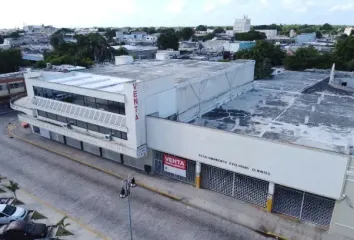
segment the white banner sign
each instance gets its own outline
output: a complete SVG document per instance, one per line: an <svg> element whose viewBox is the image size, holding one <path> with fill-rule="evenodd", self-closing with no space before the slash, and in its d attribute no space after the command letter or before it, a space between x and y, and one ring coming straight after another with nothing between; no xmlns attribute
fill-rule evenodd
<svg viewBox="0 0 354 240"><path fill-rule="evenodd" d="M166 154L164 154L163 157L164 171L178 175L184 177L186 177L186 167L187 163L186 160L178 157Z"/></svg>

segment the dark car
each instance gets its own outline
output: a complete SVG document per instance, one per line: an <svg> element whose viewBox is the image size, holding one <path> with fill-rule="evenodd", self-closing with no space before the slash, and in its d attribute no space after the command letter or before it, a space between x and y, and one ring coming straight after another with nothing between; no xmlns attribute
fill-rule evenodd
<svg viewBox="0 0 354 240"><path fill-rule="evenodd" d="M45 238L47 234L47 226L44 224L37 223L31 222L27 222L20 220L22 221L15 221L1 227L0 230L0 240L33 240L43 238Z"/></svg>

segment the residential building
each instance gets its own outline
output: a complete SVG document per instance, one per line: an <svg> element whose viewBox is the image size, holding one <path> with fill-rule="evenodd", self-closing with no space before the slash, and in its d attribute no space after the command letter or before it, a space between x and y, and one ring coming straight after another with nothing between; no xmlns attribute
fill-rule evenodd
<svg viewBox="0 0 354 240"><path fill-rule="evenodd" d="M296 36L295 37L295 43L299 45L304 44L309 42L313 42L316 41L316 34L315 32L313 33L306 33L300 34Z"/></svg>
<svg viewBox="0 0 354 240"><path fill-rule="evenodd" d="M345 34L349 36L351 35L351 33L354 29L353 27L347 27L346 29L345 27L344 34Z"/></svg>
<svg viewBox="0 0 354 240"><path fill-rule="evenodd" d="M234 34L234 30L226 30L225 34L227 35L234 36L235 32Z"/></svg>
<svg viewBox="0 0 354 240"><path fill-rule="evenodd" d="M139 46L129 45L125 45L121 46L111 46L115 49L118 49L122 47L126 48L129 54L137 59L151 59L155 58L158 48L154 46L143 46L137 45Z"/></svg>
<svg viewBox="0 0 354 240"><path fill-rule="evenodd" d="M258 30L259 29L255 30L265 34L267 38L268 39L272 39L277 37L278 33L276 29L268 29L262 30L260 29Z"/></svg>
<svg viewBox="0 0 354 240"><path fill-rule="evenodd" d="M202 42L201 44L203 47L203 51L218 52L228 51L232 53L234 53L240 50L252 48L251 47L255 46L255 41L239 41L233 42L226 40L209 40L211 41Z"/></svg>
<svg viewBox="0 0 354 240"><path fill-rule="evenodd" d="M289 35L290 38L292 38L296 36L297 35L294 29L291 29Z"/></svg>
<svg viewBox="0 0 354 240"><path fill-rule="evenodd" d="M249 60L238 60L231 63L185 60L143 60L124 65L97 67L81 72L62 73L52 72L31 72L25 74L28 97L12 101L12 107L19 112L20 121L28 123L35 134L116 162L162 175L169 178L226 195L229 201L243 201L270 212L262 221L271 223L272 213L281 214L297 219L296 225L304 224L306 228L321 229L308 238L321 239L324 230L352 238L354 234L354 210L352 204L354 197L354 170L352 133L354 129L352 96L319 89L329 78L329 73L284 71L270 80L253 81L255 61Z"/></svg>
<svg viewBox="0 0 354 240"><path fill-rule="evenodd" d="M236 19L234 23L233 30L236 34L237 33L249 32L251 27L251 19L246 16L245 16L241 19Z"/></svg>
<svg viewBox="0 0 354 240"><path fill-rule="evenodd" d="M22 94L26 92L24 80L24 75L23 77L24 72L13 72L15 73L0 74L0 99L3 100L3 99L8 100L12 97L18 94Z"/></svg>

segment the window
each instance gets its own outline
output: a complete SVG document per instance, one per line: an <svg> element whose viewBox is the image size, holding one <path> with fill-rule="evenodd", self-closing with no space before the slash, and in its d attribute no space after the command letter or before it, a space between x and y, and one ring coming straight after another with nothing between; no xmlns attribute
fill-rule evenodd
<svg viewBox="0 0 354 240"><path fill-rule="evenodd" d="M6 205L3 211L1 212L4 213L5 215L12 216L16 211L16 207L14 207L10 205Z"/></svg>
<svg viewBox="0 0 354 240"><path fill-rule="evenodd" d="M11 89L15 88L19 88L19 83L11 83L13 84L9 84Z"/></svg>
<svg viewBox="0 0 354 240"><path fill-rule="evenodd" d="M58 115L57 116L57 121L61 122L66 123L66 119L67 121L66 117L65 117Z"/></svg>
<svg viewBox="0 0 354 240"><path fill-rule="evenodd" d="M111 134L111 129L106 128L101 126L99 126L99 132L103 134Z"/></svg>
<svg viewBox="0 0 354 240"><path fill-rule="evenodd" d="M33 88L35 96L38 96L64 102L71 103L77 105L84 106L96 109L100 109L114 113L125 115L125 104L120 102L110 101L104 99L85 96L80 95L56 90L48 89L34 86ZM20 85L18 86L24 86L24 83L15 83Z"/></svg>
<svg viewBox="0 0 354 240"><path fill-rule="evenodd" d="M98 126L93 124L87 123L88 127L87 129L92 131L99 132L99 127Z"/></svg>
<svg viewBox="0 0 354 240"><path fill-rule="evenodd" d="M84 122L78 120L77 122L77 126L81 128L87 129L87 124L88 123Z"/></svg>
<svg viewBox="0 0 354 240"><path fill-rule="evenodd" d="M75 119L67 118L67 123L69 123L75 126L77 125L77 121Z"/></svg>
<svg viewBox="0 0 354 240"><path fill-rule="evenodd" d="M123 132L116 130L112 130L112 135L117 138L122 138L122 137L121 133Z"/></svg>
<svg viewBox="0 0 354 240"><path fill-rule="evenodd" d="M39 116L43 117L47 117L47 113L43 111L39 110L37 110Z"/></svg>
<svg viewBox="0 0 354 240"><path fill-rule="evenodd" d="M124 140L127 140L127 133L125 132L121 132L122 137L120 137Z"/></svg>
<svg viewBox="0 0 354 240"><path fill-rule="evenodd" d="M0 91L4 90L3 89L3 85L0 85Z"/></svg>
<svg viewBox="0 0 354 240"><path fill-rule="evenodd" d="M57 116L58 115L54 114L47 112L47 118L54 120L57 120Z"/></svg>
<svg viewBox="0 0 354 240"><path fill-rule="evenodd" d="M34 133L40 134L40 128L39 128L35 126L33 126L33 129Z"/></svg>

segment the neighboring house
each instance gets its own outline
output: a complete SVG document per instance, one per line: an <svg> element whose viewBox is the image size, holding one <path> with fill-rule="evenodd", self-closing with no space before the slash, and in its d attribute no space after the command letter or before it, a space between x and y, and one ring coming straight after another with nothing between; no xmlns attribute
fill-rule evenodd
<svg viewBox="0 0 354 240"><path fill-rule="evenodd" d="M24 43L24 39L22 38L15 39L13 38L6 38L5 37L4 42L3 44L5 45L9 45L13 47L17 47L23 44Z"/></svg>
<svg viewBox="0 0 354 240"><path fill-rule="evenodd" d="M158 37L159 36L150 35L146 35L143 37L143 41L144 40L147 42L155 43L157 41Z"/></svg>
<svg viewBox="0 0 354 240"><path fill-rule="evenodd" d="M129 54L130 55L138 59L151 59L155 58L155 53L156 55L157 51L158 48L154 46L138 46L128 45L124 45L122 46L111 46L116 50L122 47L126 48Z"/></svg>
<svg viewBox="0 0 354 240"><path fill-rule="evenodd" d="M24 75L23 77L24 72L13 72L15 73L0 74L0 99L8 99L17 94L25 93L26 91L24 81Z"/></svg>
<svg viewBox="0 0 354 240"><path fill-rule="evenodd" d="M245 16L241 19L236 19L234 23L233 30L236 34L237 33L249 32L251 27L251 19L246 16Z"/></svg>
<svg viewBox="0 0 354 240"><path fill-rule="evenodd" d="M234 36L234 30L226 30L225 34L227 35Z"/></svg>
<svg viewBox="0 0 354 240"><path fill-rule="evenodd" d="M312 42L316 41L316 34L315 32L313 33L306 33L300 34L296 36L295 37L295 43L300 45L303 44L310 42Z"/></svg>
<svg viewBox="0 0 354 240"><path fill-rule="evenodd" d="M266 35L267 39L272 39L277 37L278 33L276 29L272 29L260 30L256 29L258 30L254 30L262 33L264 33Z"/></svg>
<svg viewBox="0 0 354 240"><path fill-rule="evenodd" d="M354 29L353 27L347 27L346 29L345 27L344 34L345 34L349 36L351 35L351 33Z"/></svg>
<svg viewBox="0 0 354 240"><path fill-rule="evenodd" d="M254 47L256 43L255 41L244 41L232 42L225 40L212 40L204 42L201 43L203 47L203 51L216 52L222 52L227 51L233 53L240 51L238 50L248 49Z"/></svg>

